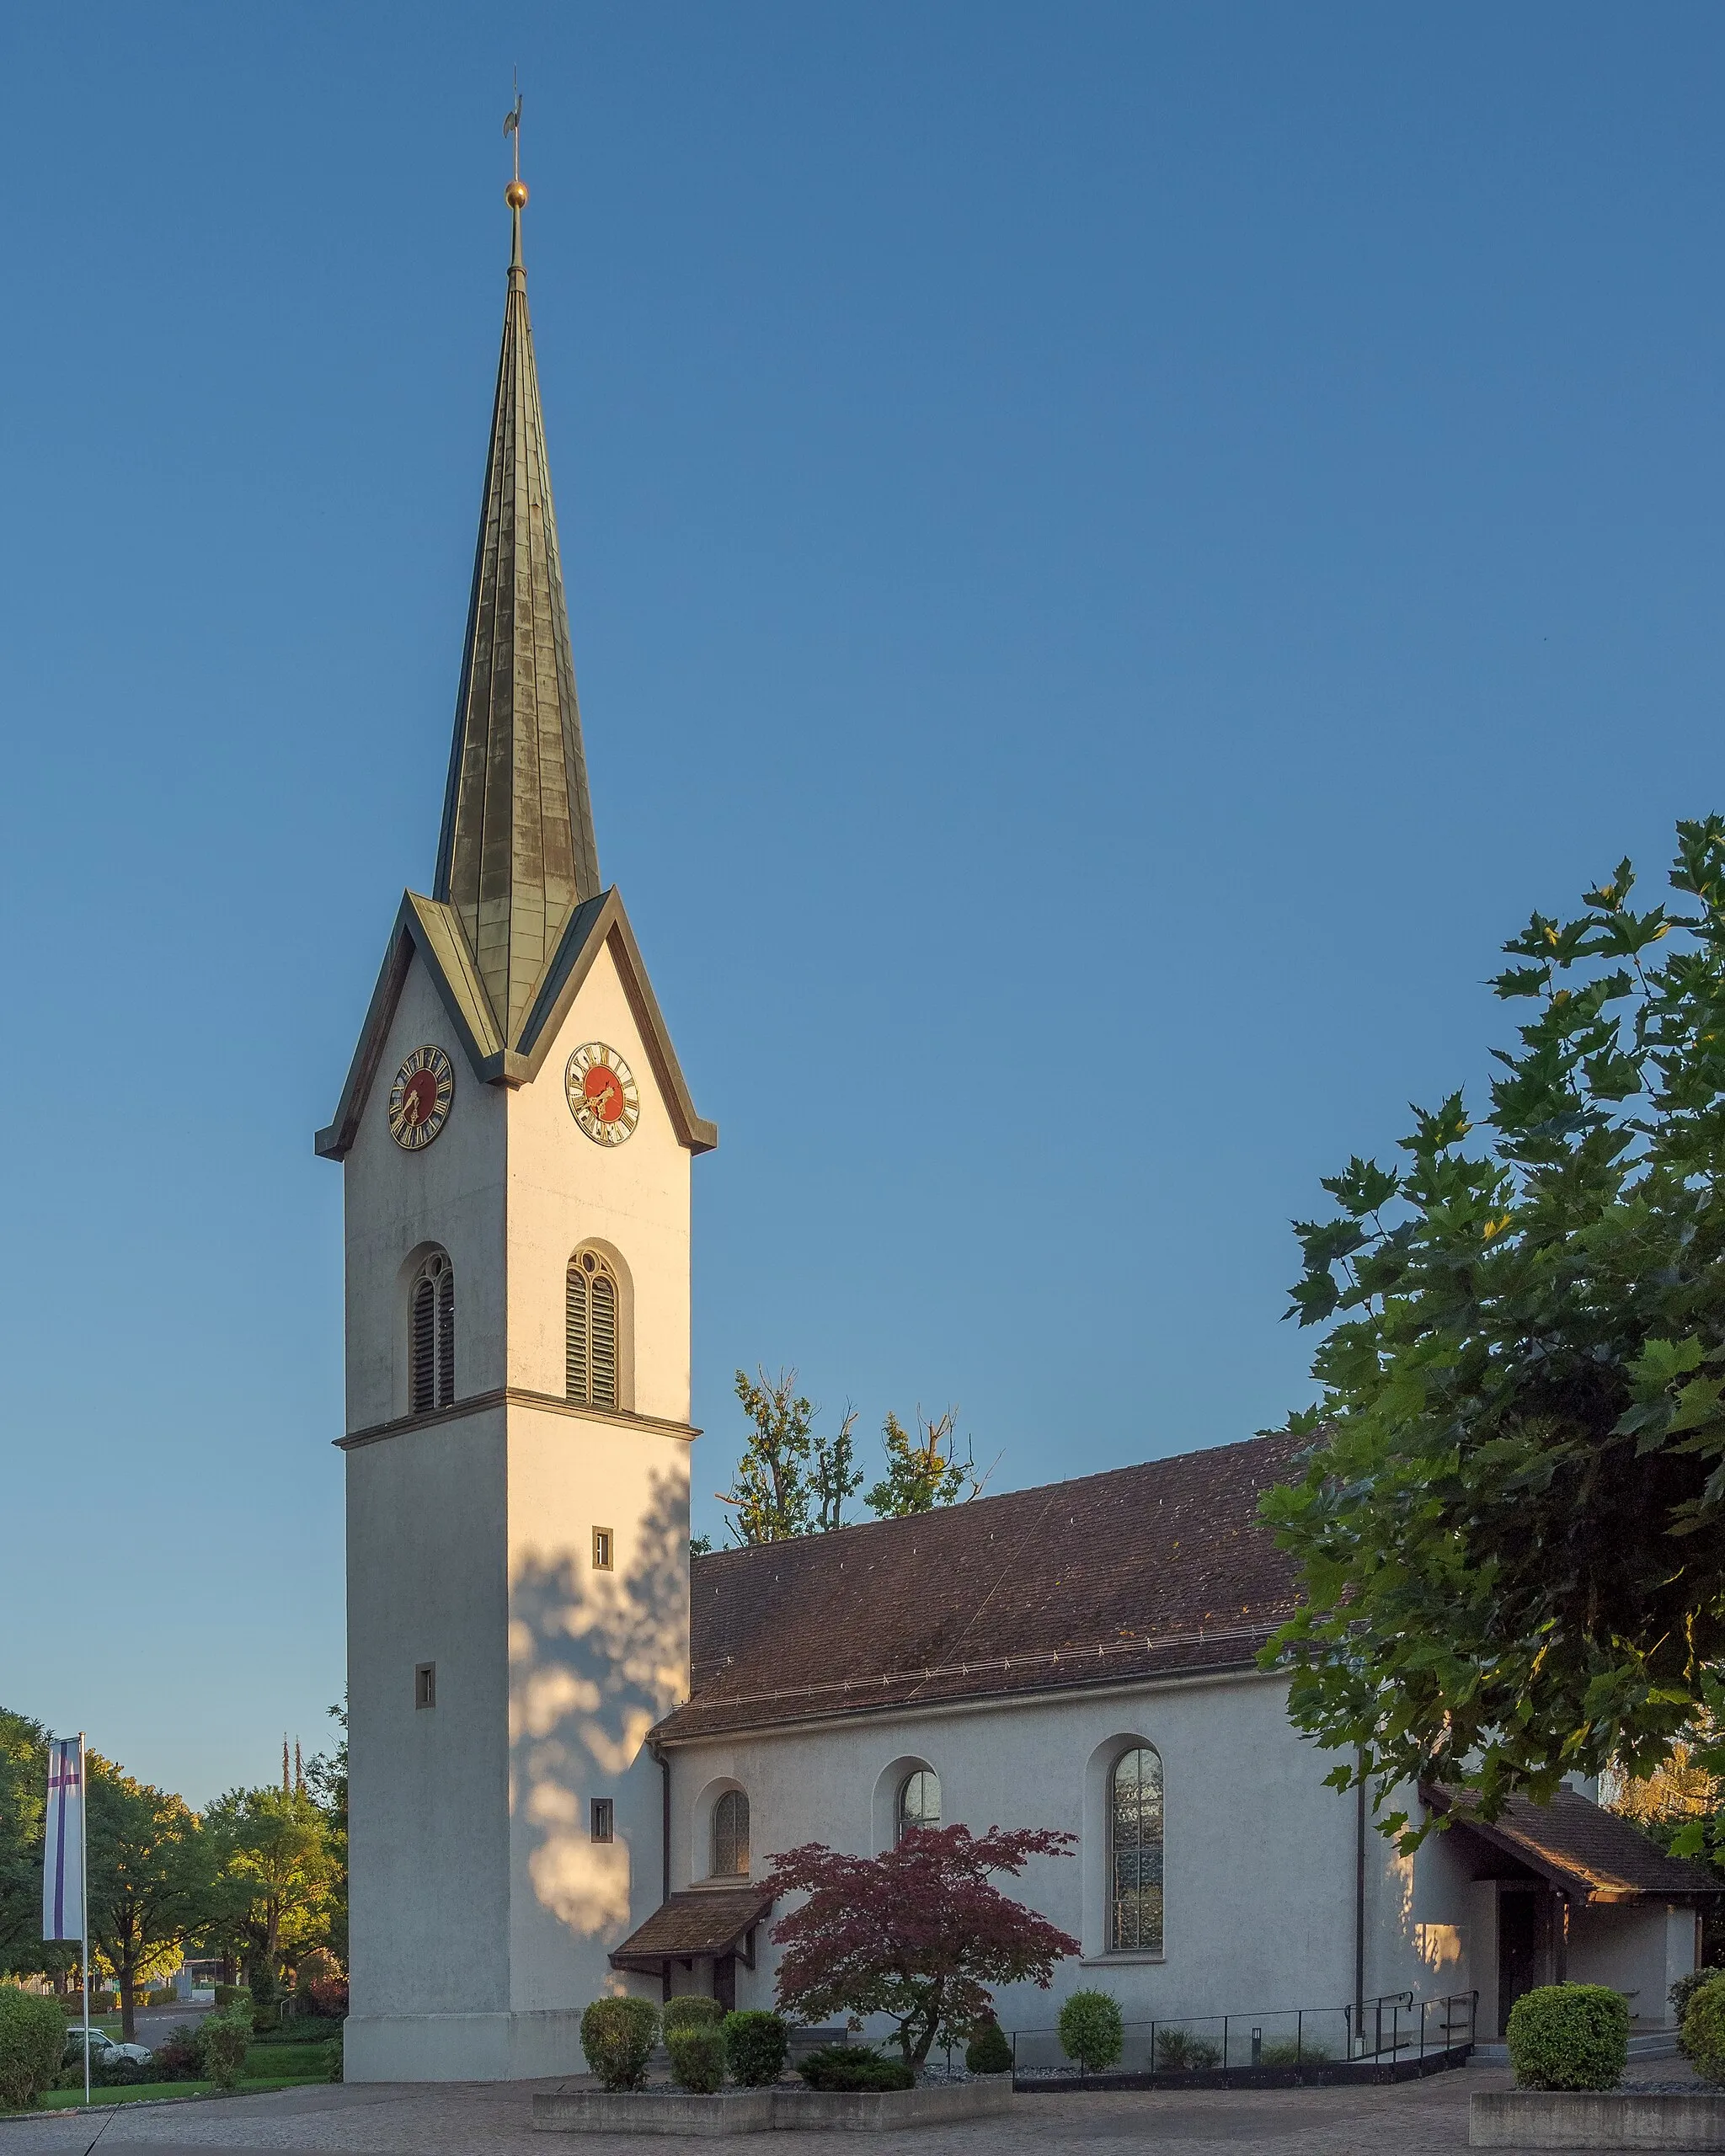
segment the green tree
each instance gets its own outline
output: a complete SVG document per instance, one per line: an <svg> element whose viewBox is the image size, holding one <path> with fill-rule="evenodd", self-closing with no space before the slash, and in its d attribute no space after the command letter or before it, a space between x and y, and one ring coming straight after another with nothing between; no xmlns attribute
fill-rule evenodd
<svg viewBox="0 0 1725 2156"><path fill-rule="evenodd" d="M339 1725L340 1739L331 1753L317 1754L305 1764L306 1790L325 1822L332 1871L325 1916L325 1941L344 1968L348 1959L348 1712L345 1694L343 1702L331 1706L327 1712Z"/></svg>
<svg viewBox="0 0 1725 2156"><path fill-rule="evenodd" d="M1680 823L1671 885L1695 903L1684 913L1632 911L1627 861L1565 922L1538 915L1504 948L1519 961L1493 980L1498 995L1533 1004L1515 1050L1499 1051L1489 1113L1474 1126L1458 1093L1416 1118L1396 1169L1359 1159L1323 1184L1341 1209L1331 1219L1295 1224L1306 1263L1293 1302L1301 1323L1332 1325L1313 1364L1322 1397L1290 1425L1313 1440L1301 1480L1267 1497L1263 1513L1303 1566L1305 1604L1265 1656L1292 1665L1292 1716L1319 1744L1358 1753L1331 1780L1373 1780L1381 1808L1396 1788L1422 1780L1477 1788L1488 1817L1516 1790L1544 1800L1569 1770L1652 1774L1680 1738L1723 1705L1717 1672L1725 1652L1725 819ZM1417 1838L1403 1812L1389 1811L1384 1830ZM1699 1846L1706 1822L1690 1821L1675 1845ZM1709 1746L1694 1761L1717 1774L1725 1759Z"/></svg>
<svg viewBox="0 0 1725 2156"><path fill-rule="evenodd" d="M323 1940L338 1875L328 1823L307 1791L263 1787L229 1792L207 1807L203 1819L216 1860L210 1909L210 1932L240 1944L252 1973L273 1998L279 1987L283 1957Z"/></svg>
<svg viewBox="0 0 1725 2156"><path fill-rule="evenodd" d="M729 1491L718 1493L719 1501L731 1508L730 1531L737 1545L764 1544L841 1526L844 1505L860 1486L863 1476L853 1466L855 1413L847 1413L836 1436L823 1438L814 1430L815 1407L796 1390L797 1373L788 1369L771 1380L761 1369L754 1381L740 1368L734 1380L736 1394L752 1426Z"/></svg>
<svg viewBox="0 0 1725 2156"><path fill-rule="evenodd" d="M133 2041L137 1989L167 1967L196 1918L207 1881L197 1819L180 1797L132 1779L98 1753L87 1753L88 1899L91 1945L119 1986L125 2036Z"/></svg>
<svg viewBox="0 0 1725 2156"><path fill-rule="evenodd" d="M0 1709L0 1970L35 1972L60 1951L40 1940L43 1849L48 1732L29 1716Z"/></svg>
<svg viewBox="0 0 1725 2156"><path fill-rule="evenodd" d="M892 1413L887 1415L883 1428L883 1447L888 1465L885 1476L865 1493L864 1502L878 1517L902 1517L922 1513L979 1495L984 1482L975 1475L974 1449L967 1439L964 1456L959 1458L955 1432L956 1410L949 1406L937 1420L926 1420L918 1411L914 1438Z"/></svg>

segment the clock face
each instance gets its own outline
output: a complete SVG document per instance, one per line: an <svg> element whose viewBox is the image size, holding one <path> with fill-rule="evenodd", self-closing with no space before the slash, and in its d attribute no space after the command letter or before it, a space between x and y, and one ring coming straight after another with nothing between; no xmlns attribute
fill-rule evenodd
<svg viewBox="0 0 1725 2156"><path fill-rule="evenodd" d="M441 1048L429 1044L415 1049L400 1067L388 1098L388 1121L392 1138L405 1150L422 1150L437 1137L447 1120L454 1091L454 1071L449 1058Z"/></svg>
<svg viewBox="0 0 1725 2156"><path fill-rule="evenodd" d="M628 1065L617 1052L601 1043L590 1043L574 1051L566 1068L566 1090L571 1112L582 1132L596 1143L610 1147L622 1144L633 1134L639 1120L640 1105L638 1089Z"/></svg>

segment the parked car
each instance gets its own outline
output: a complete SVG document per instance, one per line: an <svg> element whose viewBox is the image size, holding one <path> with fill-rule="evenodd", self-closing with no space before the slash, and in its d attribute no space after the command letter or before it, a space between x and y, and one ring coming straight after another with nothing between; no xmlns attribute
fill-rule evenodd
<svg viewBox="0 0 1725 2156"><path fill-rule="evenodd" d="M149 2063L153 2056L150 2048L138 2044L117 2041L104 2031L93 2028L89 2031L90 2054L93 2063L99 2060L113 2064L123 2060L142 2064ZM81 2063L83 2054L84 2031L82 2025L67 2028L64 2064Z"/></svg>

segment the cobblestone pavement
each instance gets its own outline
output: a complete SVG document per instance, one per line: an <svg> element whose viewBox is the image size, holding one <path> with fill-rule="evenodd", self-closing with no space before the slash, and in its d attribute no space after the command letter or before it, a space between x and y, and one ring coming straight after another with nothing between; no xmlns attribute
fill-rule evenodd
<svg viewBox="0 0 1725 2156"><path fill-rule="evenodd" d="M1443 2156L1466 2148L1468 2100L1474 2092L1509 2087L1507 2069L1472 2068L1402 2085L1281 2090L1020 2095L1010 2114L948 2127L855 2137L798 2132L748 2137L740 2144L772 2156L840 2156L839 2141L857 2156L995 2156L1001 2151L1044 2156L1115 2156L1140 2147L1165 2156L1196 2156L1226 2145L1282 2156ZM99 2152L147 2151L150 2156L252 2156L252 2152L302 2152L304 2156L694 2156L717 2145L708 2138L536 2134L531 2127L531 2090L559 2084L354 2084L0 2121L0 2156L83 2156L100 2127Z"/></svg>

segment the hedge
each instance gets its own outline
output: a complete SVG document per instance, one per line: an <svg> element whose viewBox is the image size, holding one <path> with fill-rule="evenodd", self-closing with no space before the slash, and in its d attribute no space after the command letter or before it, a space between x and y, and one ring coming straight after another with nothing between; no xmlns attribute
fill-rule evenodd
<svg viewBox="0 0 1725 2156"><path fill-rule="evenodd" d="M51 2087L60 2068L67 2036L67 2023L58 2000L49 1995L26 1993L16 1985L0 1984L0 2105L8 2110L33 2108L41 2093Z"/></svg>

